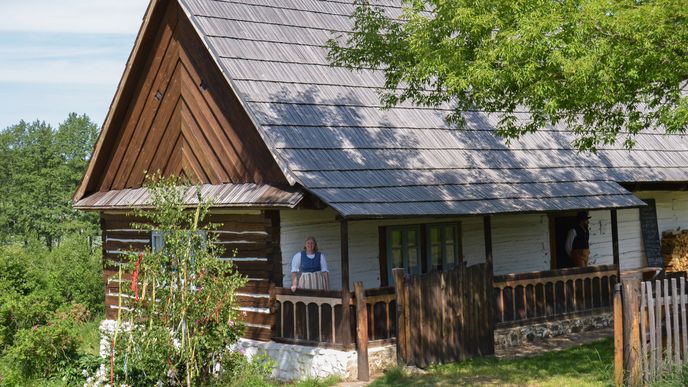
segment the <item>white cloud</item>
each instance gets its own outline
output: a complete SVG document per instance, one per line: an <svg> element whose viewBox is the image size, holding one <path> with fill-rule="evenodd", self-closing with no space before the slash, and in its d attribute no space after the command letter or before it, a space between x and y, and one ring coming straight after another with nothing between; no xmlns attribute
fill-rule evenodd
<svg viewBox="0 0 688 387"><path fill-rule="evenodd" d="M149 0L120 0L114 1L92 0L0 0L0 31L64 32L69 33L94 33L135 34L139 29Z"/></svg>

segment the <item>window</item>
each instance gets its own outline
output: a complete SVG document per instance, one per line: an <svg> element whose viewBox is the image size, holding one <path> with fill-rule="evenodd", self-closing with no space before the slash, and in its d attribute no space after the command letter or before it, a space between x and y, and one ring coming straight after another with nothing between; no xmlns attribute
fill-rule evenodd
<svg viewBox="0 0 688 387"><path fill-rule="evenodd" d="M456 223L440 223L438 224L409 225L401 226L390 226L383 229L380 234L381 240L381 280L382 286L393 284L392 269L397 268L405 268L406 273L418 274L433 271L449 270L461 261L460 230L460 225Z"/></svg>
<svg viewBox="0 0 688 387"><path fill-rule="evenodd" d="M160 252L162 251L165 245L165 234L170 231L153 230L151 233L151 249L153 253ZM201 236L201 240L204 245L207 243L207 230L199 230L195 233L200 236ZM187 235L190 237L190 231Z"/></svg>
<svg viewBox="0 0 688 387"><path fill-rule="evenodd" d="M391 275L393 268L406 268L407 273L421 273L420 260L420 227L416 225L414 226L401 226L389 227L387 230L387 251L389 280L393 282Z"/></svg>
<svg viewBox="0 0 688 387"><path fill-rule="evenodd" d="M459 263L459 257L457 245L459 240L458 233L458 228L456 224L441 224L437 225L428 225L427 228L428 251L429 263L428 267L432 270L440 271L450 269Z"/></svg>

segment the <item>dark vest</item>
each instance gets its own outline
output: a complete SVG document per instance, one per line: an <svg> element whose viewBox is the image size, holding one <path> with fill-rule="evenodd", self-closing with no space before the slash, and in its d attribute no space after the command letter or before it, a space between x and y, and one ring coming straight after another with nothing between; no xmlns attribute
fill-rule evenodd
<svg viewBox="0 0 688 387"><path fill-rule="evenodd" d="M573 241L572 245L572 249L589 249L589 230L585 229L579 225L576 225L574 229L576 230L576 236Z"/></svg>
<svg viewBox="0 0 688 387"><path fill-rule="evenodd" d="M321 253L316 251L314 259L308 258L306 252L302 250L301 254L300 271L308 273L316 272L320 272L322 268L321 267Z"/></svg>

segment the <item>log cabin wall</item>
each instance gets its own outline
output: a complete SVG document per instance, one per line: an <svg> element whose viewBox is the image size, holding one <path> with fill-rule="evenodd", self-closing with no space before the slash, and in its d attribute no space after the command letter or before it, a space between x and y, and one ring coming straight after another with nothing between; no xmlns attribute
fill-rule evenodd
<svg viewBox="0 0 688 387"><path fill-rule="evenodd" d="M160 26L157 30L145 31L149 36L142 44L124 88L126 98L120 99L112 113L113 117L99 144L100 151L84 193L141 187L147 172L160 172L164 175L186 176L196 183L220 184L225 183L286 183L285 178L262 139L198 35L175 1L162 1L156 16L161 20L151 24Z"/></svg>
<svg viewBox="0 0 688 387"><path fill-rule="evenodd" d="M248 278L247 285L237 292L240 307L246 314L245 322L246 326L244 337L264 341L270 340L274 316L269 313L269 290L271 282L281 286L281 252L279 244L279 211L253 211L239 213L224 213L216 212L209 214L206 220L220 226L214 232L225 251L221 258L233 261L240 272ZM106 285L106 318L116 319L118 304L118 271L113 262L126 261L128 252L139 252L150 246L150 232L135 229L131 224L142 220L119 213L104 213L101 218L101 224L103 236L104 278Z"/></svg>

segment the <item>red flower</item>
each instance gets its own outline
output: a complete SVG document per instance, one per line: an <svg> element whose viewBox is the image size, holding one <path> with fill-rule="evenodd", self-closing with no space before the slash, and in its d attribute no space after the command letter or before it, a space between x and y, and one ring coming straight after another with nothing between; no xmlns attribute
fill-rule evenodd
<svg viewBox="0 0 688 387"><path fill-rule="evenodd" d="M135 297L136 301L139 301L138 286L138 278L140 266L144 255L143 251L139 254L139 258L135 265L135 269L133 273L132 278L131 290L135 293Z"/></svg>

